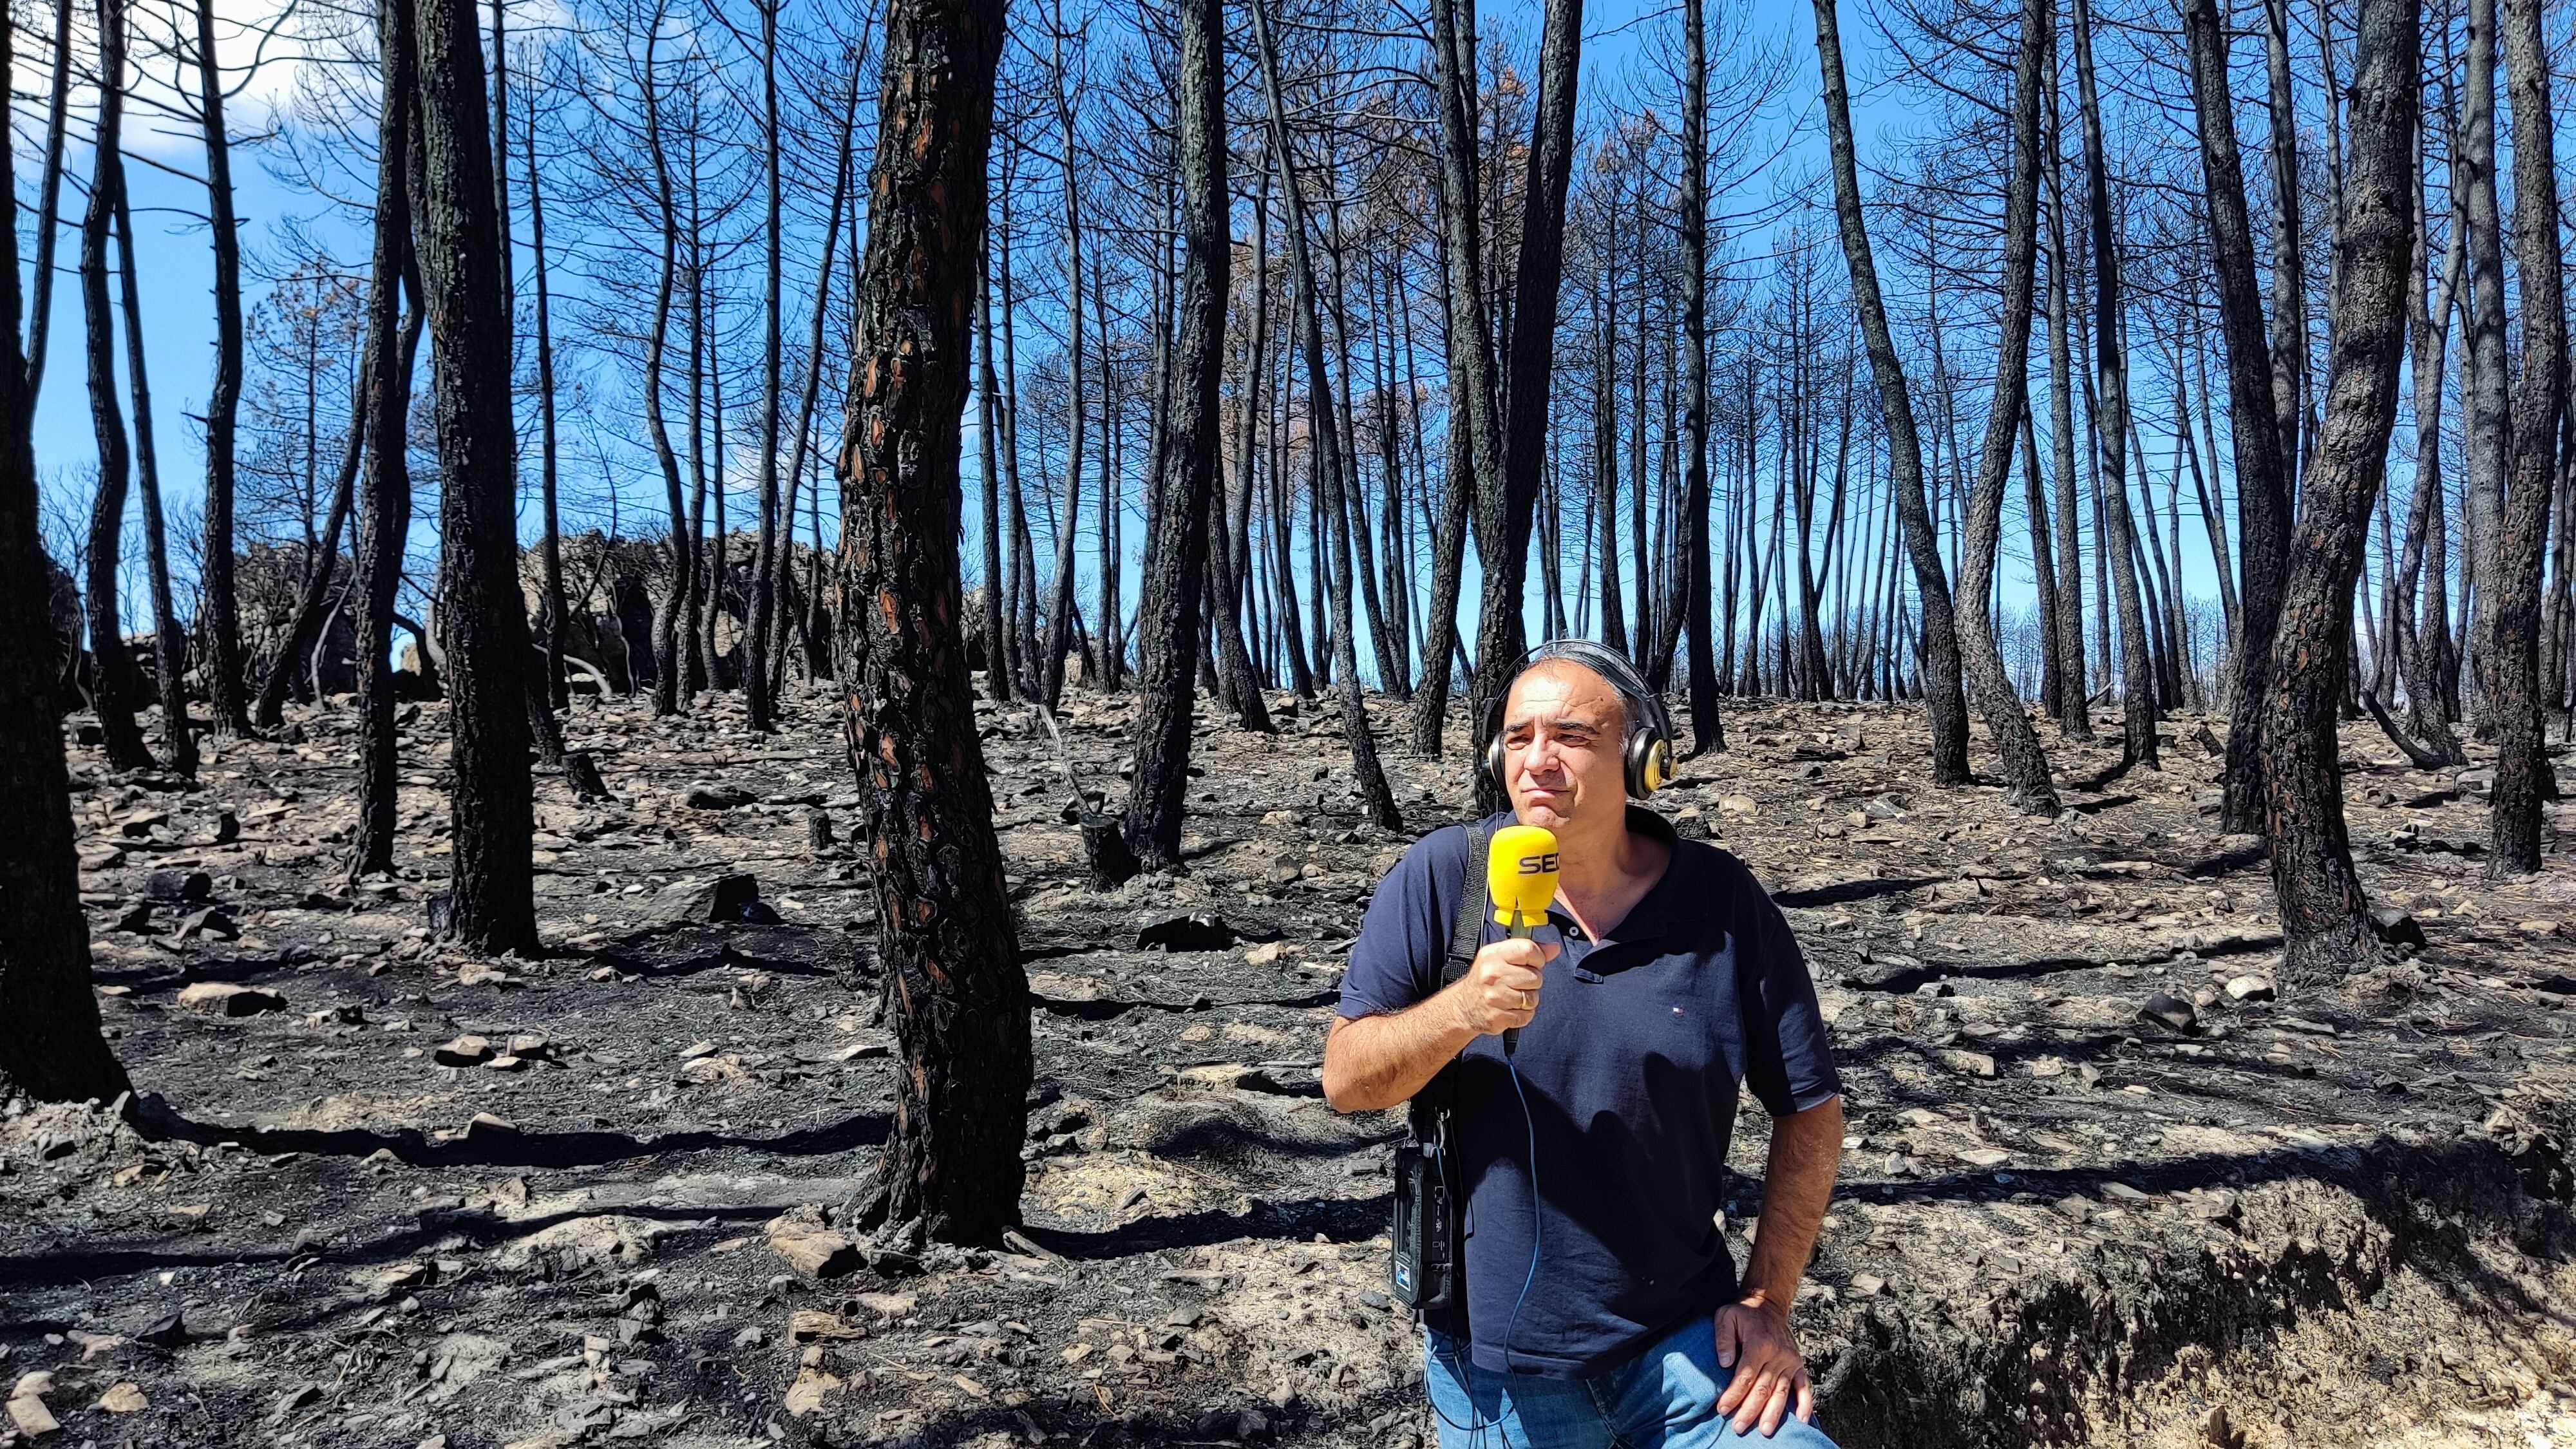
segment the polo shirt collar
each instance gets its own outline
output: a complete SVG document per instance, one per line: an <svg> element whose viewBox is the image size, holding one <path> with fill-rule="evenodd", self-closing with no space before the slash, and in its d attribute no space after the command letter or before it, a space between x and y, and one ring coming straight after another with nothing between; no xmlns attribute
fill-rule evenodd
<svg viewBox="0 0 2576 1449"><path fill-rule="evenodd" d="M1660 813L1632 802L1626 806L1626 829L1663 843L1670 853L1667 869L1609 936L1592 942L1594 947L1656 939L1672 934L1675 926L1704 917L1709 907L1707 886L1698 853L1686 850L1672 825ZM1561 907L1550 914L1562 915Z"/></svg>

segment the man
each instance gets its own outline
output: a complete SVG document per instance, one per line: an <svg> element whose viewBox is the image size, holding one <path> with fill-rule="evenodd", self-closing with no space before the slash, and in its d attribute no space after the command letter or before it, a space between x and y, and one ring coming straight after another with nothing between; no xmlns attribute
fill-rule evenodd
<svg viewBox="0 0 2576 1449"><path fill-rule="evenodd" d="M1483 891L1463 826L1438 831L1413 847L1379 887L1355 946L1325 1050L1322 1085L1335 1108L1351 1113L1403 1105L1442 1074L1464 1214L1465 1326L1426 1322L1426 1381L1446 1449L1497 1443L1512 1449L1697 1449L1761 1437L1799 1449L1828 1449L1789 1314L1833 1188L1843 1129L1838 1078L1803 959L1784 918L1743 865L1711 844L1681 841L1662 817L1629 801L1661 783L1661 770L1637 762L1670 736L1659 702L1620 655L1579 640L1534 649L1506 695L1488 768L1500 775L1518 821L1557 835L1561 881L1547 924L1521 940L1488 923L1470 966L1442 984L1461 893ZM1739 1084L1748 1084L1774 1120L1755 1246L1739 1279L1718 1220Z"/></svg>

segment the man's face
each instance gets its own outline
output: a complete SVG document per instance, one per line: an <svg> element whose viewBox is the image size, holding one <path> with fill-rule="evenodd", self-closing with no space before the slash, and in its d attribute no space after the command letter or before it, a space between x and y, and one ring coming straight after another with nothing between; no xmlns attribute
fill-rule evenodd
<svg viewBox="0 0 2576 1449"><path fill-rule="evenodd" d="M1518 819L1524 824L1561 831L1583 819L1624 812L1624 704L1615 689L1595 672L1566 660L1545 660L1522 673L1508 692L1503 718L1504 781Z"/></svg>

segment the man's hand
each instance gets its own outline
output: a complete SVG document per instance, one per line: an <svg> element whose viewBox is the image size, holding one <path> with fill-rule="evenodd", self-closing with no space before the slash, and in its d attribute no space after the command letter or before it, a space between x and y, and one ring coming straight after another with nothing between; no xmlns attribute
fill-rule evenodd
<svg viewBox="0 0 2576 1449"><path fill-rule="evenodd" d="M1806 1364L1789 1324L1787 1307L1770 1305L1758 1294L1715 1312L1715 1342L1719 1365L1733 1369L1733 1377L1717 1402L1717 1413L1730 1418L1733 1432L1745 1435L1757 1422L1764 1438L1774 1435L1792 1409L1801 1421L1812 1422L1814 1415L1813 1390Z"/></svg>
<svg viewBox="0 0 2576 1449"><path fill-rule="evenodd" d="M1491 1035L1528 1025L1534 1015L1542 980L1541 967L1562 952L1562 944L1523 938L1509 938L1483 946L1453 989L1461 1026L1476 1035Z"/></svg>

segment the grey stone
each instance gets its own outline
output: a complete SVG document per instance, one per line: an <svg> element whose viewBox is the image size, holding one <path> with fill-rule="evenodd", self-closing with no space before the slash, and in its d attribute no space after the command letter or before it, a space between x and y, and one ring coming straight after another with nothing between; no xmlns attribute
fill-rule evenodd
<svg viewBox="0 0 2576 1449"><path fill-rule="evenodd" d="M2191 1003L2160 991L2150 996L2137 1012L2138 1019L2164 1026L2176 1032L2190 1032L2197 1022L2197 1014Z"/></svg>
<svg viewBox="0 0 2576 1449"><path fill-rule="evenodd" d="M151 900L163 902L201 902L210 899L212 892L212 878L207 871L164 867L150 872L145 882L145 894Z"/></svg>

